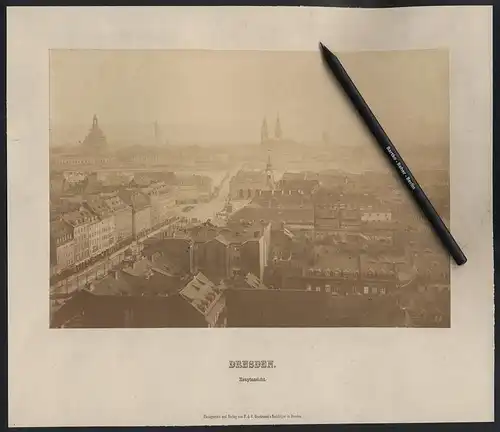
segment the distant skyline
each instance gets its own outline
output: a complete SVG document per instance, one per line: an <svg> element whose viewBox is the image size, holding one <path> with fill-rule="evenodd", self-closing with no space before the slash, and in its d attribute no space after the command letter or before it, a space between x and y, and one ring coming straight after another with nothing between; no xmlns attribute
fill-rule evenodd
<svg viewBox="0 0 500 432"><path fill-rule="evenodd" d="M326 70L317 52L110 50L53 50L50 54L50 127L55 144L74 143L84 139L95 113L110 142L153 139L153 125L156 120L161 127L162 139L174 143L244 143L260 141L260 125L265 115L271 134L279 113L284 137L304 142L321 141L324 131L337 143L361 145L369 138L348 102ZM362 52L340 54L341 60L386 130L394 141L403 146L420 144L449 145L448 55L446 51L436 50L414 51Z"/></svg>

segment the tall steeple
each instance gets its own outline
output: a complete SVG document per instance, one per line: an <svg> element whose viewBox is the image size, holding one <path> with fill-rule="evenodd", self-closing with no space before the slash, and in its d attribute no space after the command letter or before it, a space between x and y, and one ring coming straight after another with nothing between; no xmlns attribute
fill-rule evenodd
<svg viewBox="0 0 500 432"><path fill-rule="evenodd" d="M280 120L279 114L278 114L276 119L275 130L275 137L278 141L279 140L282 138L282 132Z"/></svg>
<svg viewBox="0 0 500 432"><path fill-rule="evenodd" d="M275 185L274 180L273 167L272 167L270 151L268 151L268 156L265 173L266 173L266 179L267 187L273 190Z"/></svg>
<svg viewBox="0 0 500 432"><path fill-rule="evenodd" d="M99 126L98 121L97 115L94 114L92 122L92 126L84 140L82 144L83 147L92 151L99 151L104 149L107 145L107 141L105 136Z"/></svg>
<svg viewBox="0 0 500 432"><path fill-rule="evenodd" d="M264 118L262 123L261 130L261 143L268 141L269 137L268 127L266 118Z"/></svg>

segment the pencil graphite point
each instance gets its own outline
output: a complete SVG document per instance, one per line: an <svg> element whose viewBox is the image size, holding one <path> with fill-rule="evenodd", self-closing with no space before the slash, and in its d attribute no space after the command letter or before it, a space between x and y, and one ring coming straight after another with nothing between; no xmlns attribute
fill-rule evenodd
<svg viewBox="0 0 500 432"><path fill-rule="evenodd" d="M320 42L319 41L319 46L321 54L323 61L327 61L327 53L328 51L326 47Z"/></svg>
<svg viewBox="0 0 500 432"><path fill-rule="evenodd" d="M336 57L325 45L320 42L319 41L319 45L322 57L325 61L336 59Z"/></svg>
<svg viewBox="0 0 500 432"><path fill-rule="evenodd" d="M319 46L321 53L322 57L324 58L328 50L327 49L321 42L319 42Z"/></svg>

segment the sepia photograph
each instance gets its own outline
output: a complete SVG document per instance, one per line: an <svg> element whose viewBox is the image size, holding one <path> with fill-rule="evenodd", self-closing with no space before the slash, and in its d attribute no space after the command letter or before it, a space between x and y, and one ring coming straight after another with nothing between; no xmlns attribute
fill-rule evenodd
<svg viewBox="0 0 500 432"><path fill-rule="evenodd" d="M492 10L484 7L354 8L306 7L138 7L9 8L7 24L8 374L10 427L58 427L211 426L289 424L372 424L492 421L494 417L494 295L492 199ZM443 245L414 195L421 188L468 260L463 266ZM383 145L346 85L348 76L389 138Z"/></svg>
<svg viewBox="0 0 500 432"><path fill-rule="evenodd" d="M49 144L50 172L50 319L49 328L390 327L450 328L450 259L426 221L320 61L316 52L228 50L60 50L50 50ZM450 222L449 52L445 49L341 52L337 54L445 222Z"/></svg>

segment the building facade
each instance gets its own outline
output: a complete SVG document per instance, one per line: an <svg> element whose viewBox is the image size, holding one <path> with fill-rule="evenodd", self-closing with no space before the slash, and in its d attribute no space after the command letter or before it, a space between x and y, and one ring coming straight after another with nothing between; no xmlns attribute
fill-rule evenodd
<svg viewBox="0 0 500 432"><path fill-rule="evenodd" d="M182 289L179 294L184 300L190 304L199 315L200 322L203 322L205 327L225 327L226 323L225 318L225 298L224 294L226 287L222 284L216 284L200 272L190 281Z"/></svg>
<svg viewBox="0 0 500 432"><path fill-rule="evenodd" d="M75 246L75 264L79 264L88 260L93 256L97 254L98 248L98 236L100 221L97 215L82 206L77 210L62 214L63 220L72 226L73 230L73 235Z"/></svg>
<svg viewBox="0 0 500 432"><path fill-rule="evenodd" d="M97 249L96 254L98 255L112 248L116 242L116 232L115 217L113 212L102 198L98 196L92 196L87 198L86 205L90 210L99 217L98 234Z"/></svg>
<svg viewBox="0 0 500 432"><path fill-rule="evenodd" d="M126 204L122 199L117 196L102 198L114 216L114 223L115 231L114 235L116 244L130 238L133 236L132 217L132 207Z"/></svg>
<svg viewBox="0 0 500 432"><path fill-rule="evenodd" d="M169 238L165 238L160 241L155 241L156 248L152 251L160 251L179 267L185 273L195 273L194 258L194 248L193 242L190 238L184 237L171 237Z"/></svg>
<svg viewBox="0 0 500 432"><path fill-rule="evenodd" d="M169 187L163 182L155 182L146 187L141 188L141 192L148 197L151 208L150 212L151 214L151 226L154 228L163 224L173 216L173 208L176 204L176 198Z"/></svg>
<svg viewBox="0 0 500 432"><path fill-rule="evenodd" d="M75 263L75 244L73 236L73 228L69 224L62 220L51 221L50 229L51 266L56 274L74 265Z"/></svg>
<svg viewBox="0 0 500 432"><path fill-rule="evenodd" d="M213 280L217 280L230 277L231 275L231 253L230 244L224 236L218 235L218 236L204 243L198 244L196 249L195 262L196 270L204 273L205 275Z"/></svg>
<svg viewBox="0 0 500 432"><path fill-rule="evenodd" d="M133 236L137 238L143 236L151 230L151 206L148 197L140 192L135 190L127 189L120 191L119 196L124 202L132 208L132 228Z"/></svg>
<svg viewBox="0 0 500 432"><path fill-rule="evenodd" d="M237 172L235 176L231 178L229 185L229 197L234 200L243 200L252 199L259 196L264 192L274 190L276 186L273 167L271 162L270 153L264 170L241 170Z"/></svg>
<svg viewBox="0 0 500 432"><path fill-rule="evenodd" d="M194 262L195 270L200 271L202 270L214 280L252 273L262 280L265 269L269 262L271 246L271 224L267 222L231 222L223 228L209 227L202 233L198 232L194 240Z"/></svg>

